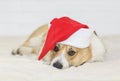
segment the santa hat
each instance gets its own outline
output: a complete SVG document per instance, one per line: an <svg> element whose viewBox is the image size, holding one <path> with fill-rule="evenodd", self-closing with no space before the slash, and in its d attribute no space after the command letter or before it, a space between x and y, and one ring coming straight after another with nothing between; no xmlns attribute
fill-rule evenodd
<svg viewBox="0 0 120 81"><path fill-rule="evenodd" d="M78 22L67 17L62 17L60 18L56 18L52 20L50 24L51 24L50 28L49 28L45 43L39 57L38 56L38 60L42 59L47 53L48 51L53 50L56 44L57 43L61 43L73 46L80 48L84 48L88 46L89 46L90 38L92 34L93 30L88 28L88 26L84 24Z"/></svg>

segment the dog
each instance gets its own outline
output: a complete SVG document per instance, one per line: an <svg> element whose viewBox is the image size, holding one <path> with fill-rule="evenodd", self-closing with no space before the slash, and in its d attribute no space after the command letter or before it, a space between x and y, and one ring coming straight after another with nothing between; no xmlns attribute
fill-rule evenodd
<svg viewBox="0 0 120 81"><path fill-rule="evenodd" d="M94 33L93 33L91 41L89 46L85 48L77 48L73 46L63 44L59 43L57 43L53 50L50 50L47 54L42 60L46 63L50 65L59 69L63 69L68 68L72 66L76 66L75 67L82 65L87 62L91 62L102 61L104 60L104 55L106 51L106 50L102 41L100 37L99 38L95 31L94 30ZM41 51L45 42L46 37L49 27L48 29L48 24L46 24L41 26L33 32L28 38L19 48L12 50L12 54L14 55L19 54L17 55L32 54L36 54L38 55Z"/></svg>

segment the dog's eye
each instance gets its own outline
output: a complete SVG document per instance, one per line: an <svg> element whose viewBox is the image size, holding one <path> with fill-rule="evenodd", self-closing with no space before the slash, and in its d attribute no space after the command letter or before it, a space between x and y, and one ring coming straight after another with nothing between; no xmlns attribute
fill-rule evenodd
<svg viewBox="0 0 120 81"><path fill-rule="evenodd" d="M59 47L57 46L55 46L54 49L55 52L59 51Z"/></svg>
<svg viewBox="0 0 120 81"><path fill-rule="evenodd" d="M76 52L72 50L70 50L69 52L68 50L68 55L73 56Z"/></svg>

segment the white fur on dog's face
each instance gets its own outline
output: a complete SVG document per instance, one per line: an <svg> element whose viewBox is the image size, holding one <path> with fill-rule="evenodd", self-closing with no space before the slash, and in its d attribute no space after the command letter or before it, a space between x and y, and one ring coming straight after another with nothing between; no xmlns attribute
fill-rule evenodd
<svg viewBox="0 0 120 81"><path fill-rule="evenodd" d="M66 58L65 59L65 54L66 52L64 48L61 53L52 60L51 65L60 69L64 69L69 67L69 64Z"/></svg>
<svg viewBox="0 0 120 81"><path fill-rule="evenodd" d="M86 62L91 58L91 53L89 47L87 48L82 49L73 47L74 46L71 46L63 44L57 44L54 49L53 58L50 65L53 65L51 66L55 67L59 69L63 69L67 68L71 66L77 66L81 65Z"/></svg>

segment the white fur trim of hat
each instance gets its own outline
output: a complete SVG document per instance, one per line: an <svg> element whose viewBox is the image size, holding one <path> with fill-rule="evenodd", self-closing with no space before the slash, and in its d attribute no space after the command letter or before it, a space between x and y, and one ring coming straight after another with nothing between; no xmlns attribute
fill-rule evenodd
<svg viewBox="0 0 120 81"><path fill-rule="evenodd" d="M91 37L93 33L94 30L92 29L88 29L82 28L80 29L74 33L67 39L61 42L58 43L60 43L72 46L79 48L85 48L89 46L90 45Z"/></svg>

